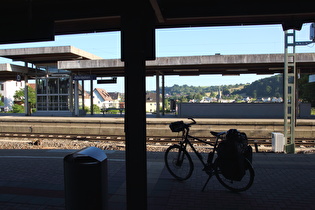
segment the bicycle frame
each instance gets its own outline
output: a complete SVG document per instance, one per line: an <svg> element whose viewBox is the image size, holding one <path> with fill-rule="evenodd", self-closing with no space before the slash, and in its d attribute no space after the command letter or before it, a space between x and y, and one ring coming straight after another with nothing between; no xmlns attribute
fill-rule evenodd
<svg viewBox="0 0 315 210"><path fill-rule="evenodd" d="M180 141L180 146L186 151L187 145L187 143L196 155L203 165L205 168L207 165L208 164L212 164L213 162L214 154L216 150L218 143L218 142L220 138L218 137L216 137L216 139L215 143L208 142L206 141L193 136L189 135L189 128L186 128L183 132L182 137L183 135L183 139L184 140ZM212 152L211 152L208 154L212 156L209 158L208 156L207 162L204 161L202 156L195 148L191 142L190 138L191 139L196 140L202 143L213 146ZM179 159L181 159L180 157Z"/></svg>

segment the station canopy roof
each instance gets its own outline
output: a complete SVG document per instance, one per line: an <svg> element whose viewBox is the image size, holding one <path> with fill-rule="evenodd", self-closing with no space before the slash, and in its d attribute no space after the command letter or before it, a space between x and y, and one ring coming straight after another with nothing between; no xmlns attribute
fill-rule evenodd
<svg viewBox="0 0 315 210"><path fill-rule="evenodd" d="M72 46L60 46L56 47L41 47L27 48L5 49L0 49L0 57L11 59L14 61L20 61L36 65L37 69L28 67L11 64L6 63L4 64L0 64L0 81L12 80L16 80L17 75L27 75L31 77L35 77L37 73L37 75L45 75L41 67L45 67L51 65L56 66L58 61L73 60L80 60L99 59L103 59L100 57L95 55L74 47Z"/></svg>
<svg viewBox="0 0 315 210"><path fill-rule="evenodd" d="M23 74L35 75L35 69L30 68L22 66L6 63L2 63L4 64L0 64L0 81L15 80L16 80L18 74L19 75L25 75Z"/></svg>
<svg viewBox="0 0 315 210"><path fill-rule="evenodd" d="M11 59L14 61L21 61L34 64L38 66L50 64L55 64L59 61L70 60L82 60L99 59L103 59L100 57L95 55L74 47L72 46L59 46L57 47L41 47L27 48L5 49L0 49L0 57L3 57Z"/></svg>
<svg viewBox="0 0 315 210"><path fill-rule="evenodd" d="M146 76L154 76L158 70L160 74L169 75L179 75L184 76L210 74L235 75L244 74L267 74L282 73L284 66L284 54L246 54L244 55L218 55L196 56L168 57L160 57L152 61L147 61L146 66ZM56 65L58 69L71 71L72 73L82 75L88 75L92 74L101 77L107 77L124 76L124 63L119 59L103 59L100 57L71 46L62 46L58 47L42 47L30 48L8 49L0 49L0 56L18 61L22 61L36 65L36 67L42 67L46 65ZM5 64L0 73L2 79L14 80L17 74L24 75L35 76L36 71L40 74L37 70L21 66ZM297 67L301 73L315 73L315 53L297 53Z"/></svg>
<svg viewBox="0 0 315 210"><path fill-rule="evenodd" d="M199 56L167 57L160 57L153 61L147 61L146 66L146 75L149 76L155 75L157 71L165 75L178 75L187 76L191 75L214 74L230 75L249 74L266 74L283 73L284 69L284 54L249 54L247 55L221 55ZM118 59L104 59L100 60L91 60L69 61L58 61L58 68L71 71L77 74L94 74L100 77L124 76L124 64ZM298 70L302 73L315 73L315 53L298 53L296 56L296 63Z"/></svg>

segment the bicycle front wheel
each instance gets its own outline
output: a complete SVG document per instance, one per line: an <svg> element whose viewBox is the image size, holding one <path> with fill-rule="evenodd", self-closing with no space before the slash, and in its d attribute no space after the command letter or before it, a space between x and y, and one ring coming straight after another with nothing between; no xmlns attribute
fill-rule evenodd
<svg viewBox="0 0 315 210"><path fill-rule="evenodd" d="M226 188L234 192L239 192L244 191L250 188L253 183L255 174L251 164L250 161L245 158L245 166L246 168L244 177L239 181L232 180L225 178L221 172L219 165L219 163L220 159L218 157L215 162L214 169L215 167L215 174L219 182Z"/></svg>
<svg viewBox="0 0 315 210"><path fill-rule="evenodd" d="M184 150L178 145L174 145L172 146L171 146L166 150L164 158L166 166L171 175L177 179L177 180L182 181L188 179L192 174L194 167L192 160L189 154L186 150Z"/></svg>

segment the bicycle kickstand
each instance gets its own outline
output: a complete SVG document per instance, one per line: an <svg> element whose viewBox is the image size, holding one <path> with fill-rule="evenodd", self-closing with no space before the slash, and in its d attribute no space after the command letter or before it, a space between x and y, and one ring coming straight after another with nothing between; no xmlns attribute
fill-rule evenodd
<svg viewBox="0 0 315 210"><path fill-rule="evenodd" d="M213 175L209 175L208 179L207 180L202 189L202 192L204 192L205 188L207 185L212 176Z"/></svg>

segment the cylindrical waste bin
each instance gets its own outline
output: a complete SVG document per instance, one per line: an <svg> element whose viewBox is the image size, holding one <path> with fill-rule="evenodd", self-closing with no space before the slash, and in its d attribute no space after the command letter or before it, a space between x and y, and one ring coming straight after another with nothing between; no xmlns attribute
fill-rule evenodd
<svg viewBox="0 0 315 210"><path fill-rule="evenodd" d="M64 157L64 173L65 195L65 205L68 210L72 209L79 210L79 209L90 210L107 209L107 190L108 186L107 175L107 157L104 151L98 148L94 147L88 147L81 150L68 155Z"/></svg>

